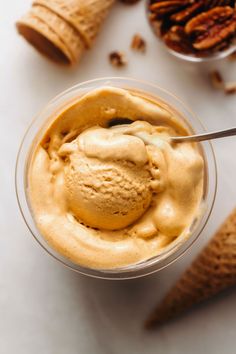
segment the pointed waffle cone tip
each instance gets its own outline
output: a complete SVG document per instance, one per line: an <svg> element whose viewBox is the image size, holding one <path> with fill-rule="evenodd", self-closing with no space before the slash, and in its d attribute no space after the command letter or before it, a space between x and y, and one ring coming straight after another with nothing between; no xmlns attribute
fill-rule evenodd
<svg viewBox="0 0 236 354"><path fill-rule="evenodd" d="M145 328L152 328L162 324L180 315L190 309L197 304L212 297L222 291L236 284L236 207L222 225L208 244L198 256L192 264L183 274L174 286L148 318L145 324Z"/></svg>

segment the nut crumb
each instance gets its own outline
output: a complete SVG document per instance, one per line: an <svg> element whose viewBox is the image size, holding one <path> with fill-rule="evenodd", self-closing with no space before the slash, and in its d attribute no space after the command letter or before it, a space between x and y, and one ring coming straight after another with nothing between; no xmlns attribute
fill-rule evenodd
<svg viewBox="0 0 236 354"><path fill-rule="evenodd" d="M138 2L139 1L141 0L120 0L120 2L121 2L128 5L132 5Z"/></svg>
<svg viewBox="0 0 236 354"><path fill-rule="evenodd" d="M224 89L225 94L230 94L228 95L232 94L236 94L236 82L231 82L233 83L226 83Z"/></svg>
<svg viewBox="0 0 236 354"><path fill-rule="evenodd" d="M140 34L135 34L132 39L131 44L131 49L132 49L139 52L145 53L146 51L146 41L142 38Z"/></svg>
<svg viewBox="0 0 236 354"><path fill-rule="evenodd" d="M225 82L221 74L218 70L215 70L211 72L210 75L211 82L214 88L222 90L226 95L236 94L236 82Z"/></svg>
<svg viewBox="0 0 236 354"><path fill-rule="evenodd" d="M214 88L220 89L224 89L224 82L223 78L221 74L218 70L215 70L211 72L210 75L211 82Z"/></svg>
<svg viewBox="0 0 236 354"><path fill-rule="evenodd" d="M126 65L127 63L127 61L124 53L119 51L114 51L109 54L109 60L111 64L115 67L122 67Z"/></svg>

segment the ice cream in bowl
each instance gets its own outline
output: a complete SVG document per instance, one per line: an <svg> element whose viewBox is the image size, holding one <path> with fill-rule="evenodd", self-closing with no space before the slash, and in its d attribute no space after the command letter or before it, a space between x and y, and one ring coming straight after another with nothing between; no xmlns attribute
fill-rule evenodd
<svg viewBox="0 0 236 354"><path fill-rule="evenodd" d="M24 218L33 235L48 252L67 266L84 274L105 278L123 279L145 275L161 269L171 263L184 253L197 238L203 229L210 215L214 201L216 189L216 172L214 155L210 143L172 143L170 137L187 135L204 130L197 118L174 96L153 85L129 79L110 78L91 81L75 86L54 99L31 125L24 138L18 156L16 171L16 186L19 205ZM145 132L158 138L158 146L150 145L139 138L138 132Z"/></svg>

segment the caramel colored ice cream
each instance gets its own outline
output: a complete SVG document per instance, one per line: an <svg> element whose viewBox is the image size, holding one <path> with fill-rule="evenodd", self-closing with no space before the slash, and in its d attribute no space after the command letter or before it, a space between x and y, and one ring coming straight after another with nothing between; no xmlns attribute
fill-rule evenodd
<svg viewBox="0 0 236 354"><path fill-rule="evenodd" d="M63 156L67 156L69 160L65 168L65 188L69 207L76 217L91 227L113 230L120 229L130 225L140 217L150 205L152 194L150 187L151 176L145 165L148 161L148 157L145 145L140 139L133 136L117 134L112 130L101 128L88 129L72 142L62 145L59 154Z"/></svg>
<svg viewBox="0 0 236 354"><path fill-rule="evenodd" d="M185 241L191 233L191 226L200 214L204 183L204 160L197 144L191 143L171 144L169 137L176 135L185 135L189 133L189 128L173 109L164 103L140 93L116 88L107 87L93 91L71 102L52 118L34 140L28 171L28 197L36 224L41 234L53 248L76 264L97 269L113 269L134 264L162 254ZM159 147L146 144L136 135L136 131L144 131L157 136L159 140ZM130 118L134 123L118 128L108 128L112 119Z"/></svg>

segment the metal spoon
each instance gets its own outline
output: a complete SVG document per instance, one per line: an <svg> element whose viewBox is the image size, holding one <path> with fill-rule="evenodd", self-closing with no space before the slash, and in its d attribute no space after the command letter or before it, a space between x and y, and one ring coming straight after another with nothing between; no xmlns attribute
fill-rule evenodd
<svg viewBox="0 0 236 354"><path fill-rule="evenodd" d="M175 143L184 142L198 142L202 141L209 140L226 137L236 135L236 127L232 128L231 128L214 132L200 134L185 136L180 136L172 137L168 138L173 142ZM132 134L142 139L145 143L155 145L159 145L160 141L160 138L145 132L139 131ZM127 126L128 126L125 121L124 124L120 123L116 125L112 125L111 128L116 129Z"/></svg>
<svg viewBox="0 0 236 354"><path fill-rule="evenodd" d="M236 135L236 127L232 128L231 128L214 132L200 134L188 136L176 137L171 137L171 140L174 142L198 142L202 141L209 140L226 137Z"/></svg>
<svg viewBox="0 0 236 354"><path fill-rule="evenodd" d="M194 135L186 136L181 136L171 137L167 140L169 140L175 143L186 142L198 142L202 141L215 139L230 136L236 135L236 127L224 130L213 132ZM159 147L160 142L160 138L157 136L149 134L145 132L139 131L140 132L136 132L133 134L143 140L146 144L158 145Z"/></svg>

